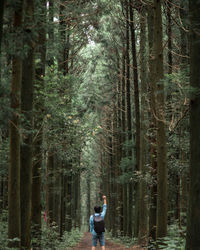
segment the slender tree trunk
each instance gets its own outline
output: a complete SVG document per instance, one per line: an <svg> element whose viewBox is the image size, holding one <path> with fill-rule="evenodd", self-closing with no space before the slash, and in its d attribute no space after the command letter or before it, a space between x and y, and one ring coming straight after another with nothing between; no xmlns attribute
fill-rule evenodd
<svg viewBox="0 0 200 250"><path fill-rule="evenodd" d="M33 24L34 8L33 1L25 1L25 24L24 43L24 47L27 47L28 51L23 61L22 85L21 94L21 110L23 117L22 127L23 129L21 149L21 174L20 178L21 182L20 184L21 204L21 246L25 249L30 249L31 237L31 201L32 167L32 141L33 119L33 96L34 70L34 60L33 35L32 32L34 31L29 29L30 25Z"/></svg>
<svg viewBox="0 0 200 250"><path fill-rule="evenodd" d="M156 72L155 77L155 81L157 85L157 93L156 97L157 99L156 107L157 111L156 113L157 117L157 213L156 236L158 238L162 238L166 236L167 230L167 215L168 211L167 192L167 170L166 147L165 123L164 96L164 86L162 80L164 75L163 68L163 50L162 27L162 15L161 10L162 0L154 0L154 48L155 68Z"/></svg>
<svg viewBox="0 0 200 250"><path fill-rule="evenodd" d="M90 182L90 176L88 176L87 183L87 206L88 210L86 211L88 211L88 215L87 218L90 218L91 210L91 203L90 205L91 197L90 198L91 194L90 191L91 193ZM91 228L87 229L90 230L90 229Z"/></svg>
<svg viewBox="0 0 200 250"><path fill-rule="evenodd" d="M60 193L61 193L60 196L60 238L62 237L64 229L65 221L65 213L64 198L64 184L63 163L62 164L61 178L60 189L61 190Z"/></svg>
<svg viewBox="0 0 200 250"><path fill-rule="evenodd" d="M134 20L134 13L133 8L134 2L133 0L129 0L130 8L130 29L131 33L132 51L132 57L133 63L132 61L133 67L134 87L134 95L135 113L135 117L136 129L135 133L136 149L136 160L135 171L139 171L140 161L140 108L139 97L138 78L137 58L136 43L135 33ZM135 209L134 228L134 236L138 237L139 221L138 217L139 218L138 214L139 212L138 208L139 194L138 182L136 182L135 185Z"/></svg>
<svg viewBox="0 0 200 250"><path fill-rule="evenodd" d="M37 132L34 137L34 152L35 160L33 164L32 177L32 209L33 237L37 239L34 243L34 247L40 248L41 242L41 211L42 207L41 200L41 175L43 156L42 146L43 140L43 116L44 102L43 98L40 94L37 99L38 100L34 99L34 104L37 115L34 119L34 127ZM45 27L46 19L46 0L41 0L39 9L37 9L37 13L39 13L38 22L38 44L37 42L38 48L38 63L36 66L36 72L35 89L37 89L38 93L43 90L44 86L45 67L46 59L46 31Z"/></svg>
<svg viewBox="0 0 200 250"><path fill-rule="evenodd" d="M189 6L190 28L190 84L191 88L190 109L190 182L189 197L188 218L187 227L186 246L185 250L194 250L199 248L200 244L200 239L199 235L200 227L200 201L199 197L200 191L200 149L199 145L200 129L199 131L200 122L197 118L200 114L200 98L199 94L200 82L200 73L199 69L200 55L200 38L199 34L200 30L200 14L199 16L200 8L200 1L195 1L189 0Z"/></svg>
<svg viewBox="0 0 200 250"><path fill-rule="evenodd" d="M113 171L112 175L113 187L113 219L113 224L112 233L113 237L116 237L117 235L117 228L119 227L119 223L120 224L118 219L119 217L118 213L119 213L118 199L117 185L118 171L117 151L117 117L116 102L117 97L115 97L114 105L113 110L113 114L112 133L112 137L113 153L112 158L113 156ZM113 88L114 88L115 93L117 93L117 84L115 83Z"/></svg>
<svg viewBox="0 0 200 250"><path fill-rule="evenodd" d="M54 155L54 188L54 192L53 209L53 219L56 223L58 227L58 231L59 231L60 225L60 204L61 186L61 174L60 174L62 167L61 161L58 157L58 153Z"/></svg>
<svg viewBox="0 0 200 250"><path fill-rule="evenodd" d="M49 3L49 10L48 17L49 15L49 20L48 20L50 24L49 25L48 34L49 38L48 41L49 47L50 53L49 51L50 55L49 62L48 61L49 66L55 65L54 64L54 48L55 50L54 45L55 43L54 38L55 40L54 31L54 0L50 0L48 1Z"/></svg>
<svg viewBox="0 0 200 250"><path fill-rule="evenodd" d="M154 6L150 5L148 7L148 32L149 54L149 81L150 93L149 97L150 101L150 113L151 121L149 130L151 131L150 138L150 170L151 174L150 195L149 216L149 235L151 240L152 238L155 242L156 236L156 217L157 195L157 160L156 139L156 118L155 120L156 112L155 95L156 91L155 80L154 81L155 75L155 63L153 59L153 36L154 32L153 25L154 16L153 7Z"/></svg>
<svg viewBox="0 0 200 250"><path fill-rule="evenodd" d="M125 113L126 107L126 57L125 46L123 47L122 64L122 73L121 92L122 90L121 98L122 110L121 115L122 139L122 158L125 157L126 153L125 149L123 148L126 140L126 117ZM127 221L127 185L126 181L123 185L123 234L126 235L127 227L126 229ZM123 171L126 172L126 171L127 170Z"/></svg>
<svg viewBox="0 0 200 250"><path fill-rule="evenodd" d="M48 226L52 226L53 220L54 222L53 214L54 196L54 177L55 179L54 172L54 155L53 150L51 150L49 149L47 161L47 175L46 186L47 206L46 205L47 222Z"/></svg>
<svg viewBox="0 0 200 250"><path fill-rule="evenodd" d="M119 167L122 156L122 113L122 101L121 103L122 97L121 99L122 92L121 83L122 79L122 75L120 67L120 58L118 58L118 71L119 77L117 85L117 127L117 140L118 144L117 151L117 158L118 170L117 174L118 178L122 173L122 171ZM119 224L121 234L123 231L123 201L122 184L119 184L118 182L117 187L118 194L117 199L117 203L119 207L118 211L119 219Z"/></svg>
<svg viewBox="0 0 200 250"><path fill-rule="evenodd" d="M3 177L3 200L2 207L3 209L7 209L8 205L8 177L9 176L5 175Z"/></svg>
<svg viewBox="0 0 200 250"><path fill-rule="evenodd" d="M132 123L131 104L131 98L130 79L130 55L129 57L130 49L130 37L129 33L130 28L129 15L129 3L127 0L126 5L126 99L127 111L126 113L127 117L127 121L128 139L129 143L132 143ZM132 228L133 222L132 224L133 214L133 184L131 180L128 185L129 193L128 197L128 201L129 205L127 207L127 216L128 214L127 223L127 232L130 237L132 236ZM131 161L132 159L132 148L128 148L128 156ZM131 166L129 170L132 171L134 170L134 166Z"/></svg>
<svg viewBox="0 0 200 250"><path fill-rule="evenodd" d="M20 36L16 41L16 47L18 50L13 57L12 62L12 70L11 93L11 102L12 116L10 119L10 156L8 174L8 208L8 236L10 240L13 239L9 243L9 247L20 247L21 232L20 199L20 136L19 131L20 127L20 98L22 75L22 59L19 54L19 51L21 51L22 45L22 37ZM14 30L20 30L22 25L23 1L19 1L17 8L15 8L14 13ZM16 238L18 238L18 241L15 240Z"/></svg>
<svg viewBox="0 0 200 250"><path fill-rule="evenodd" d="M168 2L166 3L167 7L167 27L168 43L168 74L172 74L172 61L173 63L172 58L172 29L171 12L171 7L173 0L170 2Z"/></svg>
<svg viewBox="0 0 200 250"><path fill-rule="evenodd" d="M140 170L141 176L139 184L139 226L138 243L141 245L147 245L148 230L147 223L148 216L147 205L147 187L146 178L147 170L146 166L147 162L147 137L145 132L147 129L146 123L147 117L147 105L146 101L147 91L147 72L146 45L147 41L146 36L146 23L147 19L146 14L146 10L142 9L140 13L140 64L141 86L141 138L140 161Z"/></svg>
<svg viewBox="0 0 200 250"><path fill-rule="evenodd" d="M72 165L71 167L71 163L68 163L68 164L67 168L69 173L68 174L66 177L66 231L71 231L72 227L72 211L71 209L73 200L72 202L72 175L71 170L70 172Z"/></svg>
<svg viewBox="0 0 200 250"><path fill-rule="evenodd" d="M187 217L188 197L189 199L188 188L188 175L187 171L183 171L181 174L180 179L180 187L181 191L180 204L181 224L186 225ZM184 30L180 29L180 37L181 55L182 55L180 64L181 70L184 74L188 68L189 62L188 57L189 59L188 52L188 35ZM188 17L188 2L187 0L185 1L181 1L180 16L182 22L184 26L187 30L189 28L188 25L189 22ZM188 124L181 124L180 131L180 139L183 136L185 129L188 129ZM182 150L181 148L180 157L181 161L184 162L186 161L187 155L186 157L186 153L183 148ZM182 142L180 142L180 147L182 148Z"/></svg>

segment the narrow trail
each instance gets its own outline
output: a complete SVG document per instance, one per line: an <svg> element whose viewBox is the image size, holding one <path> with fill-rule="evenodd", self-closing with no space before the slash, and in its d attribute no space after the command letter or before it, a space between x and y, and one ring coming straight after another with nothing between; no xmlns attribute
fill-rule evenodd
<svg viewBox="0 0 200 250"><path fill-rule="evenodd" d="M85 233L83 237L79 243L73 248L71 249L76 250L81 250L79 249L86 250L91 250L91 237L90 233ZM136 246L135 247L127 248L119 244L117 244L105 239L106 249L107 250L132 250L144 250L144 248ZM97 245L96 250L101 250L101 248L98 242L98 247Z"/></svg>

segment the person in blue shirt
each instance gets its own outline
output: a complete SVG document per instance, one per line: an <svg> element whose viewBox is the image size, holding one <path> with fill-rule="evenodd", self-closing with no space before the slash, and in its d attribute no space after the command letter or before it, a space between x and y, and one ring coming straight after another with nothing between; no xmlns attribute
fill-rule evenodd
<svg viewBox="0 0 200 250"><path fill-rule="evenodd" d="M90 231L92 235L92 250L95 250L97 245L97 241L99 240L100 244L102 250L105 250L105 242L104 233L102 233L99 235L98 236L94 229L94 218L92 214L90 217ZM100 206L96 206L94 207L95 215L95 216L99 216L99 215L103 218L104 218L106 213L107 208L107 204L106 197L105 195L102 197L104 202L103 206L103 210L101 213L101 208Z"/></svg>

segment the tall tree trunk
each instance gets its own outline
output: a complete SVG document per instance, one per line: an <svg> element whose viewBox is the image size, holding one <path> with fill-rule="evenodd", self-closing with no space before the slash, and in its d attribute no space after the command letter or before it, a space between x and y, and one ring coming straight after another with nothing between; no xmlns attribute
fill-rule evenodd
<svg viewBox="0 0 200 250"><path fill-rule="evenodd" d="M132 51L132 57L133 63L132 61L133 67L134 87L134 95L135 113L135 117L136 129L135 133L136 149L136 160L135 171L139 171L140 161L140 108L139 97L138 78L137 58L136 43L135 33L134 20L134 13L133 8L134 2L133 0L129 0L130 8L130 29L131 33ZM139 219L138 212L139 214L138 205L139 195L138 180L135 184L135 194L136 192L135 199L135 205L134 232L134 236L137 237L138 235L139 223Z"/></svg>
<svg viewBox="0 0 200 250"><path fill-rule="evenodd" d="M64 176L64 171L63 162L62 165L61 177L59 178L61 178L60 189L61 194L60 195L60 239L63 235L63 234L65 223L65 205L64 201L65 195L64 197L65 192L64 187L65 183Z"/></svg>
<svg viewBox="0 0 200 250"><path fill-rule="evenodd" d="M115 100L113 110L113 114L112 133L112 137L113 153L112 158L113 156L113 161L112 159L113 165L113 170L112 174L113 188L113 221L112 236L115 237L117 236L117 228L118 228L120 223L119 222L118 217L119 219L119 210L118 199L117 199L119 194L117 191L117 181L116 181L118 177L118 169L117 150L117 133L118 135L117 128L117 116L116 101L117 97L115 97ZM113 88L115 92L116 94L117 92L117 85L115 82Z"/></svg>
<svg viewBox="0 0 200 250"><path fill-rule="evenodd" d="M200 129L199 131L200 122L197 118L200 114L200 98L199 94L200 82L200 73L199 69L200 55L200 35L199 37L200 29L200 1L195 1L189 0L189 6L190 28L190 84L191 88L190 111L190 183L189 196L188 219L187 227L186 246L186 250L194 250L199 248L200 244L200 239L199 235L200 227L200 201L199 197L200 191L200 146L199 148Z"/></svg>
<svg viewBox="0 0 200 250"><path fill-rule="evenodd" d="M118 144L117 151L117 159L118 169L117 176L119 177L122 173L122 171L119 166L122 156L122 114L122 101L121 103L122 97L121 99L122 92L122 88L121 83L122 79L122 73L120 67L120 58L118 58L118 70L119 78L117 84L117 126L117 146ZM119 218L119 222L120 232L124 231L123 230L123 201L122 184L119 184L118 182L117 187L118 194L117 199L117 203L119 207L118 212Z"/></svg>
<svg viewBox="0 0 200 250"><path fill-rule="evenodd" d="M187 178L188 180L188 175L187 171L182 171L180 178L180 187L181 191L180 204L181 224L185 225L186 227L186 219L187 215L188 199L189 198L188 191L188 183ZM181 55L182 55L180 63L181 63L180 67L182 72L185 73L188 68L189 63L188 60L189 56L188 55L188 36L185 30L181 29L180 30L180 35ZM184 1L181 1L180 16L182 22L185 28L188 29L188 22L189 24L188 15L188 0ZM185 150L181 148L180 157L181 161L184 162L187 156ZM186 125L188 128L188 123L187 125L183 124L181 124L180 131L180 137L181 139L183 135L186 128ZM182 148L182 145L180 145L181 147Z"/></svg>
<svg viewBox="0 0 200 250"><path fill-rule="evenodd" d="M146 36L146 22L147 20L146 11L143 6L143 8L140 13L140 64L141 86L141 137L140 160L140 169L141 177L139 183L139 226L138 243L141 245L147 245L148 230L147 221L148 217L147 204L147 187L146 178L147 170L146 166L147 162L147 137L145 132L147 129L146 123L147 117L147 105L146 101L147 91L147 72L146 45L147 41Z"/></svg>
<svg viewBox="0 0 200 250"><path fill-rule="evenodd" d="M172 12L171 14L171 9L172 1L166 3L167 7L167 27L168 43L168 74L172 74L172 61L173 63L172 58L172 25L171 18L172 20L171 16Z"/></svg>
<svg viewBox="0 0 200 250"><path fill-rule="evenodd" d="M157 214L156 235L157 239L165 237L167 232L167 215L168 211L167 192L167 170L166 147L165 122L164 92L164 85L162 81L164 76L163 67L163 50L162 27L162 21L161 4L162 0L154 0L154 48L153 52L155 63L155 81L157 85L156 105L157 125Z"/></svg>
<svg viewBox="0 0 200 250"><path fill-rule="evenodd" d="M34 128L37 132L34 138L34 152L35 160L33 164L32 177L32 209L33 237L37 239L34 243L34 247L40 248L41 242L41 210L42 206L41 201L41 175L43 156L42 148L43 138L43 117L44 103L43 96L39 95L37 100L34 100L34 104L37 115L34 119ZM39 13L38 22L38 44L37 42L38 48L38 63L36 66L36 73L35 88L39 93L43 90L44 86L45 67L46 57L46 31L45 27L46 19L46 0L41 0L39 9L37 9L37 13Z"/></svg>
<svg viewBox="0 0 200 250"><path fill-rule="evenodd" d="M127 117L127 121L128 139L129 143L132 143L132 123L131 104L131 98L130 79L130 55L129 57L130 49L130 37L129 33L130 29L129 14L129 3L127 0L126 5L126 99L127 111L126 113ZM129 193L128 197L127 216L128 214L127 223L127 232L130 237L132 236L132 228L133 222L132 224L133 214L133 184L131 180L128 184ZM131 149L129 145L128 152L128 156L131 161L132 159L132 147ZM130 166L129 172L134 170L134 166Z"/></svg>
<svg viewBox="0 0 200 250"><path fill-rule="evenodd" d="M54 4L54 0L50 0L48 1L49 3L49 10L48 17L49 15L49 20L48 20L50 24L49 25L48 34L49 38L48 41L48 45L50 52L50 57L48 62L49 66L55 65L54 64L54 49L55 49L53 45L55 44L54 37L54 7L55 9Z"/></svg>
<svg viewBox="0 0 200 250"><path fill-rule="evenodd" d="M157 160L156 139L156 108L155 99L156 89L154 77L155 73L155 63L153 59L153 37L154 31L153 26L154 14L152 6L152 4L151 3L148 7L148 32L149 54L149 81L150 93L149 97L150 101L150 115L151 119L150 126L149 130L151 131L150 138L150 170L151 174L150 195L149 216L149 234L151 240L152 238L155 242L156 236L156 217L157 195Z"/></svg>
<svg viewBox="0 0 200 250"><path fill-rule="evenodd" d="M12 70L11 93L11 102L12 116L10 119L10 156L8 174L8 207L8 236L10 240L9 245L11 247L20 247L21 232L20 200L20 136L19 132L20 120L20 97L22 74L22 59L19 53L22 47L22 35L16 39L16 49L18 50L13 57L12 62ZM14 30L21 30L22 26L23 1L21 0L18 4L14 11ZM12 240L18 238L18 241Z"/></svg>
<svg viewBox="0 0 200 250"><path fill-rule="evenodd" d="M66 177L66 184L65 182L66 188L66 197L65 195L66 203L66 219L65 217L66 221L66 231L71 231L72 227L72 209L71 211L72 205L72 201L73 203L72 198L72 174L71 170L72 166L71 162L66 164L69 164L67 165L67 169L68 173Z"/></svg>
<svg viewBox="0 0 200 250"><path fill-rule="evenodd" d="M54 177L55 179L54 172L54 154L52 149L49 149L48 153L47 162L47 171L46 188L46 198L47 202L46 206L47 222L48 226L52 226L52 224L54 221L53 214L54 196Z"/></svg>
<svg viewBox="0 0 200 250"><path fill-rule="evenodd" d="M87 205L88 211L87 209L88 214L87 218L90 218L91 210L91 202L90 204L91 200L91 187L90 183L91 185L90 180L91 182L90 173L87 180ZM90 230L90 228L87 229Z"/></svg>
<svg viewBox="0 0 200 250"><path fill-rule="evenodd" d="M121 98L122 98L121 101L122 108L121 117L122 138L122 158L126 156L126 152L124 148L124 146L126 139L126 117L125 113L126 107L126 57L125 46L123 46L122 63L122 74L121 91L122 91ZM123 185L123 234L126 235L127 227L126 229L127 221L127 185L126 180L125 183ZM124 172L125 173L126 169Z"/></svg>
<svg viewBox="0 0 200 250"><path fill-rule="evenodd" d="M60 174L62 167L61 161L58 156L58 153L54 155L54 167L53 165L54 173L54 192L53 209L53 219L56 223L58 227L58 232L60 228L60 208L61 204L60 204L61 186L61 174Z"/></svg>
<svg viewBox="0 0 200 250"><path fill-rule="evenodd" d="M25 21L24 45L28 50L26 55L23 60L22 84L21 95L21 111L23 115L22 129L23 129L21 149L21 167L20 180L21 208L21 246L25 249L30 249L31 235L31 201L32 167L32 141L33 119L33 96L34 70L34 64L33 31L29 28L33 23L34 9L34 5L33 1L25 1L25 13L24 11L25 18L24 23Z"/></svg>

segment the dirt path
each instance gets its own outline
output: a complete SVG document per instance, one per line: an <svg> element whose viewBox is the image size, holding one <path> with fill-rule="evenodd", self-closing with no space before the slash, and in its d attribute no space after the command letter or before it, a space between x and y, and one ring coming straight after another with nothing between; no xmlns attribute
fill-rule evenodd
<svg viewBox="0 0 200 250"><path fill-rule="evenodd" d="M79 249L86 250L91 250L91 237L90 233L85 233L84 236L77 246L74 247L73 250L81 250ZM106 250L128 250L132 249L137 250L142 250L145 248L138 247L136 246L131 248L127 248L122 246L118 244L116 244L108 240L105 240L106 246ZM98 243L98 247L97 245L96 250L100 250L101 249Z"/></svg>

